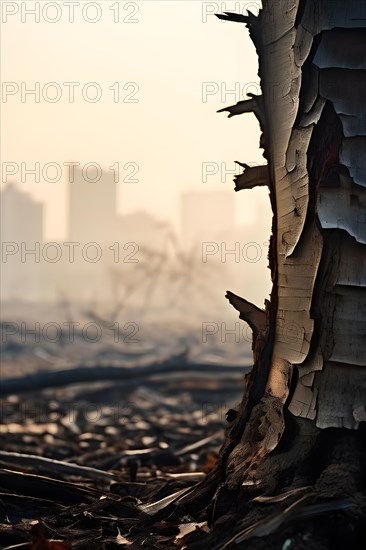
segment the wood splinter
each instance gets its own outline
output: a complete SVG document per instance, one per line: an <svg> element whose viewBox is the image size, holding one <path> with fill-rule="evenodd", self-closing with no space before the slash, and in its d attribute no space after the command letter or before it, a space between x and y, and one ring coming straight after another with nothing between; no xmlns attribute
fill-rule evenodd
<svg viewBox="0 0 366 550"><path fill-rule="evenodd" d="M231 12L225 12L222 14L215 14L218 19L226 21L236 22L243 23L249 25L253 24L258 18L251 11L247 10L247 15L240 14Z"/></svg>
<svg viewBox="0 0 366 550"><path fill-rule="evenodd" d="M243 168L244 168L244 172L242 174L234 176L235 187L235 191L246 189L251 189L258 186L269 186L269 182L268 165L255 166L251 167L247 164L236 161L234 162Z"/></svg>
<svg viewBox="0 0 366 550"><path fill-rule="evenodd" d="M228 118L238 115L246 113L254 113L258 120L262 129L263 125L263 121L264 119L262 103L262 95L258 95L251 93L246 94L251 98L249 99L240 101L235 104L221 109L216 112L218 113L225 112L229 112Z"/></svg>

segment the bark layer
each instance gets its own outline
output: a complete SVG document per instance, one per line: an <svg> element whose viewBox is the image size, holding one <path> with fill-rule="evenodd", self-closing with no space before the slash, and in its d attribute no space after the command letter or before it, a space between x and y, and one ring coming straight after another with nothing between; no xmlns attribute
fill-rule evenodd
<svg viewBox="0 0 366 550"><path fill-rule="evenodd" d="M254 367L246 380L246 391L236 417L230 422L217 469L200 487L204 492L213 480L220 485L213 503L227 491L234 491L278 445L282 438L290 416L300 416L314 422L314 429L336 427L358 428L361 422L366 420L366 320L366 270L365 168L366 116L364 101L366 94L366 42L365 37L366 5L354 0L345 3L340 0L264 0L259 16L244 17L228 13L219 17L247 25L258 53L262 95L221 110L229 112L229 118L252 110L259 120L262 131L261 143L268 166L253 170L243 162L244 174L236 178L236 190L268 184L273 214L269 259L273 285L270 302L266 303L266 324L257 323L253 328ZM241 318L252 324L241 311Z"/></svg>

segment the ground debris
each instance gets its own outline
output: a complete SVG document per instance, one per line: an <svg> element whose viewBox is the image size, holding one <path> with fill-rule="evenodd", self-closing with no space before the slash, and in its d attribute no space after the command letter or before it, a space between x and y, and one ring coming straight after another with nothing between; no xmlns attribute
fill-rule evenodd
<svg viewBox="0 0 366 550"><path fill-rule="evenodd" d="M130 550L188 548L235 548L245 543L248 549L272 548L276 550L339 548L349 547L364 531L366 505L361 489L365 480L356 478L349 467L350 455L344 464L324 464L316 476L313 471L293 480L290 457L288 471L280 475L275 474L280 459L273 460L267 470L265 465L242 485L230 507L220 509L212 526L208 527L208 508L178 512L180 500L216 468L219 448L227 422L225 416L228 409L236 407L241 397L241 387L223 384L221 393L209 380L196 379L191 386L168 377L157 384L152 381L131 388L122 384L84 385L53 390L44 390L20 399L11 395L1 401L3 450L0 455L0 537L3 548L27 548L33 550L100 550L126 547ZM285 511L302 501L303 496L312 499L290 514Z"/></svg>

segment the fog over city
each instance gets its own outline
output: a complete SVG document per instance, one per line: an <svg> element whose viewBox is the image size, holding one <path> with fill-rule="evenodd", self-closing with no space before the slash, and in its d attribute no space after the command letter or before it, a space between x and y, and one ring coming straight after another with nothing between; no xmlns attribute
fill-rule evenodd
<svg viewBox="0 0 366 550"><path fill-rule="evenodd" d="M257 61L253 45L241 27L218 21L214 14L227 10L258 11L257 2L182 2L174 0L112 3L66 2L2 2L3 42L7 47L2 58L2 140L1 217L2 321L9 324L3 345L16 341L40 345L41 353L51 353L58 342L72 339L62 323L73 323L79 332L88 323L91 331L107 331L108 345L121 328L123 346L136 325L140 340L131 344L138 348L157 337L149 333L155 325L175 331L178 338L206 339L206 351L211 354L210 342L237 341L238 357L242 345L250 349L250 337L243 336L243 324L224 296L228 289L262 306L271 289L267 257L271 218L268 191L263 188L235 194L233 176L243 171L235 160L253 165L264 164L259 145L259 126L253 114L227 121L226 116L214 112L246 97L247 92L258 93ZM49 333L41 328L52 322ZM35 334L26 332L36 326Z"/></svg>

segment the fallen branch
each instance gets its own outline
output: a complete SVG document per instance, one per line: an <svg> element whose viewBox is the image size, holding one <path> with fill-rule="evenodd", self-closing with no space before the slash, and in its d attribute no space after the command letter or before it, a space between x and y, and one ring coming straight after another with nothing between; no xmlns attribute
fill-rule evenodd
<svg viewBox="0 0 366 550"><path fill-rule="evenodd" d="M61 387L73 384L117 380L136 380L162 374L180 373L185 374L189 372L214 375L219 373L227 375L237 375L239 376L243 374L243 367L237 366L227 366L217 365L206 363L201 364L189 363L187 360L187 353L185 352L164 360L145 365L133 365L124 363L119 366L84 366L80 365L76 368L60 370L39 372L21 377L6 378L1 381L1 394L3 398L8 395L54 387Z"/></svg>

